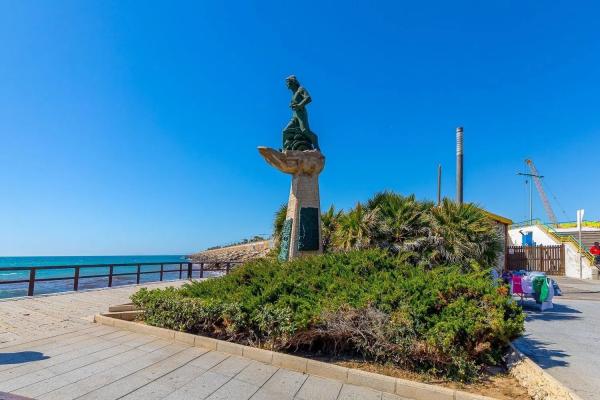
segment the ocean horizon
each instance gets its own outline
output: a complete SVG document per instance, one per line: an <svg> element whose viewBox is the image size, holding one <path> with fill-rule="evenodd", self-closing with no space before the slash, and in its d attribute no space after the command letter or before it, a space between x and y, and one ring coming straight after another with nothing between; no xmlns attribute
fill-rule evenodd
<svg viewBox="0 0 600 400"><path fill-rule="evenodd" d="M58 266L76 266L106 264L126 264L165 263L165 269L174 269L179 267L178 263L185 263L189 260L186 255L128 255L126 256L34 256L0 257L0 268L37 267L36 279L57 278L72 278L74 274L74 268L54 269L46 269L43 267ZM2 284L3 281L9 281L29 279L29 272L25 270L6 270L0 272L0 298L20 297L27 294L27 283L9 284ZM80 281L79 286L80 290L105 287L109 278L86 278L86 276L108 274L110 268L88 268L82 267L80 271ZM45 294L69 291L73 288L73 279L41 282L36 282L35 289L35 294ZM159 281L159 265L150 265L141 267L142 272L153 272L141 275L140 283ZM132 284L136 283L136 276L114 276L113 281L113 286ZM133 266L118 266L113 269L113 273L130 273L135 272L137 267ZM179 278L179 272L164 273L164 280L173 280Z"/></svg>

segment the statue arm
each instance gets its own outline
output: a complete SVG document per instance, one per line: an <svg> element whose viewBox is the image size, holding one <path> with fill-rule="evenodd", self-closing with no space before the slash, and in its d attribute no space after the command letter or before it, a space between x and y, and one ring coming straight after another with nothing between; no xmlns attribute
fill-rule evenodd
<svg viewBox="0 0 600 400"><path fill-rule="evenodd" d="M304 106L308 104L312 101L311 97L306 89L302 88L300 88L303 99L297 104L297 108L304 108Z"/></svg>

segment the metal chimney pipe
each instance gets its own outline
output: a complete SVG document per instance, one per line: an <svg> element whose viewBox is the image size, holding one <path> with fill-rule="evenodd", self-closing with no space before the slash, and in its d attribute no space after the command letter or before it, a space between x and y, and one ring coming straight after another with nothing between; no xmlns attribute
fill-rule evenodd
<svg viewBox="0 0 600 400"><path fill-rule="evenodd" d="M463 202L463 127L457 127L456 132L456 160L457 164L456 187L456 199L457 203L462 204Z"/></svg>

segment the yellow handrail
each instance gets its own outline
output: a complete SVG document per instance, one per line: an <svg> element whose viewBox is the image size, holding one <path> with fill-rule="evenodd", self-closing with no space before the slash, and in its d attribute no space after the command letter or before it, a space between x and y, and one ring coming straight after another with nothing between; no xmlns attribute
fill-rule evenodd
<svg viewBox="0 0 600 400"><path fill-rule="evenodd" d="M560 236L553 232L551 228L543 224L538 224L547 234L555 240L562 243L570 243L574 245L578 251L581 251L583 255L590 263L590 265L594 265L594 259L593 255L583 248L579 242L575 238L571 236Z"/></svg>

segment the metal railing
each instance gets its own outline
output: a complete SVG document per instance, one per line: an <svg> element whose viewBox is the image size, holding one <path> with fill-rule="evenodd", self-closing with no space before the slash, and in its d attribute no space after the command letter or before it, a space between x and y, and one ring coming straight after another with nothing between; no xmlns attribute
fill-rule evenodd
<svg viewBox="0 0 600 400"><path fill-rule="evenodd" d="M535 219L531 220L528 220L515 223L509 226L509 229L514 229L529 226L541 224L544 223L539 219Z"/></svg>
<svg viewBox="0 0 600 400"><path fill-rule="evenodd" d="M559 222L555 224L555 228L561 229L577 228L577 221L562 221L564 222ZM600 228L600 222L598 221L582 221L582 225L583 227L596 228Z"/></svg>
<svg viewBox="0 0 600 400"><path fill-rule="evenodd" d="M589 261L590 265L594 265L594 259L593 257L585 245L572 235L566 236L562 236L557 234L555 229L549 225L545 224L538 225L553 239L558 242L563 243L569 243L575 246L576 250L582 253L583 257L584 257Z"/></svg>
<svg viewBox="0 0 600 400"><path fill-rule="evenodd" d="M204 278L206 273L210 271L229 273L234 266L241 263L240 261L218 262L210 263L177 262L168 261L164 262L140 263L107 264L75 265L34 266L18 267L0 267L0 274L4 272L24 272L28 279L0 280L0 285L19 284L27 284L27 296L34 296L36 282L73 281L72 290L78 292L81 280L88 279L108 278L107 286L101 286L93 288L112 287L115 279L119 277L135 277L135 283L140 284L142 276L150 274L158 274L158 279L144 282L150 282L163 281L166 274L173 274L180 279L193 279L196 271L199 278ZM53 271L55 270L73 270L72 274L68 276L48 277L38 277L38 272ZM82 270L95 270L101 268L108 269L108 273L81 274ZM131 268L133 271L118 272L117 268ZM145 270L141 267L149 267L154 265L160 269ZM164 269L169 267L175 269Z"/></svg>
<svg viewBox="0 0 600 400"><path fill-rule="evenodd" d="M532 220L527 220L511 224L509 229L513 229L535 225L539 225L542 224L550 227L554 229L558 229L577 228L577 221L567 221L559 222L555 223L545 222L537 218ZM582 226L592 228L600 228L600 221L582 221Z"/></svg>

